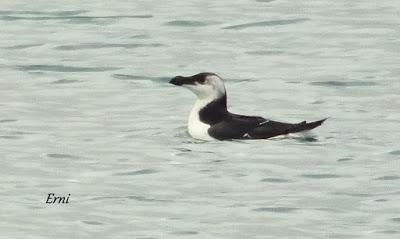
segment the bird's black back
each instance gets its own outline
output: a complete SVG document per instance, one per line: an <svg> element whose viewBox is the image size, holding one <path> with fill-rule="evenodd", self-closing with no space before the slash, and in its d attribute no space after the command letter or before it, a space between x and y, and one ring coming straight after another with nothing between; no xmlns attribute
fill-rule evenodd
<svg viewBox="0 0 400 239"><path fill-rule="evenodd" d="M264 139L273 137L312 129L322 124L326 119L309 123L304 122L293 124L269 120L258 116L247 116L235 114L228 112L226 101L227 99L225 94L224 96L211 102L199 111L199 117L202 122L210 125L208 132L211 137L221 140L232 139Z"/></svg>

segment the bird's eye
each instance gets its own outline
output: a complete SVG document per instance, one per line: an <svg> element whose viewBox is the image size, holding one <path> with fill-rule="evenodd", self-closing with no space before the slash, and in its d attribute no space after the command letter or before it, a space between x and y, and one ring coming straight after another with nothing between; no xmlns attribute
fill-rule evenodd
<svg viewBox="0 0 400 239"><path fill-rule="evenodd" d="M206 78L201 78L197 81L201 84L204 84L206 80L204 79Z"/></svg>

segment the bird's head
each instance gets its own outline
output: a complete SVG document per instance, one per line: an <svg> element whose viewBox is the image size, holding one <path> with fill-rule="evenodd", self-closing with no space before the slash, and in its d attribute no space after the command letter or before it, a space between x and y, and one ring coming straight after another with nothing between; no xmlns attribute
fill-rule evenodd
<svg viewBox="0 0 400 239"><path fill-rule="evenodd" d="M171 79L169 83L187 88L193 92L200 99L207 99L205 98L218 99L226 94L224 83L220 77L214 73L203 72L195 75L186 77L182 76L177 76Z"/></svg>

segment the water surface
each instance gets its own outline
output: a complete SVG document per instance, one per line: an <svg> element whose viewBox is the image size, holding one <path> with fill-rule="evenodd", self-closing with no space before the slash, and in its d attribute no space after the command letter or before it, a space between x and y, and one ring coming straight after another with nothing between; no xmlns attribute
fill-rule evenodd
<svg viewBox="0 0 400 239"><path fill-rule="evenodd" d="M400 238L400 189L399 145L400 105L400 54L399 5L397 1L322 1L254 0L226 1L73 1L69 2L44 0L33 3L29 1L1 1L0 6L0 98L1 196L0 231L3 238L294 238ZM195 98L191 93L166 83L174 75L190 75L204 71L216 72L226 80L230 109L237 113L261 115L268 118L296 122L330 117L324 125L316 130L310 139L294 138L278 140L203 142L192 139L186 133L187 117ZM69 205L45 205L47 193L71 196Z"/></svg>

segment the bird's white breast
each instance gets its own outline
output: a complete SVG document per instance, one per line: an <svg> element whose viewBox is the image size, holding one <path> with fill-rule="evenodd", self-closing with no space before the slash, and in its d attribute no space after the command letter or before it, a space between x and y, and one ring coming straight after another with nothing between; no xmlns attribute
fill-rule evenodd
<svg viewBox="0 0 400 239"><path fill-rule="evenodd" d="M200 113L200 111L205 105L209 103L209 101L203 100L197 100L195 104L190 113L188 123L188 131L190 135L194 138L202 140L216 140L208 134L208 130L211 126L200 121L199 111Z"/></svg>

